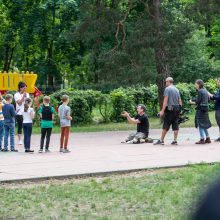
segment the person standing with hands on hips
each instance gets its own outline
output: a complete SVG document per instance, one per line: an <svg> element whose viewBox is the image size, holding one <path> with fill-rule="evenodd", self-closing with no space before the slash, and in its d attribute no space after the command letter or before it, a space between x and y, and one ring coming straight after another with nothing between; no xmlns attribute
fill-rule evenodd
<svg viewBox="0 0 220 220"><path fill-rule="evenodd" d="M18 87L18 91L19 92L15 93L14 97L16 104L16 109L17 115L16 113L17 129L19 130L17 130L19 145L21 145L23 144L22 139L22 134L23 118L24 106L26 98L29 98L29 94L26 91L27 86L26 85L24 82L19 82Z"/></svg>
<svg viewBox="0 0 220 220"><path fill-rule="evenodd" d="M161 118L164 117L163 128L161 136L161 139L157 141L154 145L164 145L164 140L166 135L169 130L171 125L174 132L174 141L170 144L174 145L178 145L177 140L179 128L179 123L178 123L180 111L181 110L182 102L179 91L174 85L174 81L172 77L168 77L165 82L166 84L166 88L164 92L164 96L163 105L162 109L159 114Z"/></svg>

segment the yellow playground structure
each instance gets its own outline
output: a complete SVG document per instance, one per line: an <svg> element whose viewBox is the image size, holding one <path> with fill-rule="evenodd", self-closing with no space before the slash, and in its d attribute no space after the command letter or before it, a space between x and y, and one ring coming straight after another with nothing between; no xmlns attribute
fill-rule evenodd
<svg viewBox="0 0 220 220"><path fill-rule="evenodd" d="M0 90L5 91L16 91L18 88L18 83L21 81L25 82L25 83L27 86L27 92L30 93L34 93L35 91L35 85L37 78L37 74L30 72L30 74L27 70L27 72L23 72L19 73L15 72L11 73L12 72L6 73L8 72L0 72Z"/></svg>

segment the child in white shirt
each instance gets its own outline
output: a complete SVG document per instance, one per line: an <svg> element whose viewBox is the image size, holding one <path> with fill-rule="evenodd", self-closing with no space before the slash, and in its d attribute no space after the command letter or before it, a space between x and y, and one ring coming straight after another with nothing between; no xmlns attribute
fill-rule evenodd
<svg viewBox="0 0 220 220"><path fill-rule="evenodd" d="M28 153L32 153L35 151L30 149L31 141L32 130L33 124L33 120L35 113L32 107L32 100L30 98L26 98L24 106L24 112L22 113L23 117L23 122L24 140L24 144L25 152Z"/></svg>

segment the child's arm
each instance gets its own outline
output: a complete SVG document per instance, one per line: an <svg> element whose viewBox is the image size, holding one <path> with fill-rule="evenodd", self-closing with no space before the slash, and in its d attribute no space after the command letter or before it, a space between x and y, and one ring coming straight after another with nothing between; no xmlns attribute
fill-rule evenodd
<svg viewBox="0 0 220 220"><path fill-rule="evenodd" d="M70 115L66 117L68 120L72 120L72 117Z"/></svg>
<svg viewBox="0 0 220 220"><path fill-rule="evenodd" d="M16 112L13 105L12 106L10 110L11 116L14 117L16 116Z"/></svg>
<svg viewBox="0 0 220 220"><path fill-rule="evenodd" d="M70 107L67 112L67 116L65 117L69 120L72 120Z"/></svg>
<svg viewBox="0 0 220 220"><path fill-rule="evenodd" d="M42 108L41 106L38 113L40 117L41 120L42 118Z"/></svg>
<svg viewBox="0 0 220 220"><path fill-rule="evenodd" d="M31 118L34 119L35 113L33 109L31 112Z"/></svg>

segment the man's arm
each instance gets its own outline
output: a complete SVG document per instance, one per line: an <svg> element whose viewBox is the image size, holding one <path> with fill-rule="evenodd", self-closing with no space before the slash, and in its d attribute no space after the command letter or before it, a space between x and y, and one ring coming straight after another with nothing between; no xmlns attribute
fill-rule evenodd
<svg viewBox="0 0 220 220"><path fill-rule="evenodd" d="M160 114L161 118L164 114L165 110L167 106L168 100L168 96L164 96L163 104L162 109L159 114Z"/></svg>
<svg viewBox="0 0 220 220"><path fill-rule="evenodd" d="M21 99L19 99L16 97L16 93L14 97L14 98L16 102L19 106L21 106L27 96L27 95L28 94L24 93Z"/></svg>
<svg viewBox="0 0 220 220"><path fill-rule="evenodd" d="M179 105L182 106L183 106L183 104L181 98L179 100Z"/></svg>
<svg viewBox="0 0 220 220"><path fill-rule="evenodd" d="M123 111L122 116L126 117L129 123L134 124L139 124L140 122L138 119L132 118L128 112L124 112Z"/></svg>

